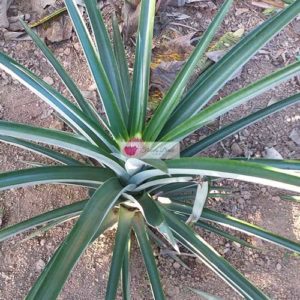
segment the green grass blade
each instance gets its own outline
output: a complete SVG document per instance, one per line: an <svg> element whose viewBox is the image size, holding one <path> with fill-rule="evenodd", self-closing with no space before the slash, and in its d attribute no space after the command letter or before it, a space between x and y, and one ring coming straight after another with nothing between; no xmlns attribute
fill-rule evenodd
<svg viewBox="0 0 300 300"><path fill-rule="evenodd" d="M270 299L265 295L251 283L230 264L223 258L209 245L199 236L194 233L188 226L179 220L169 212L165 209L164 211L165 216L169 225L173 231L176 238L188 249L195 254L209 267L219 276L241 295L247 299Z"/></svg>
<svg viewBox="0 0 300 300"><path fill-rule="evenodd" d="M128 118L128 107L123 85L116 60L110 40L109 36L104 23L102 15L100 11L97 7L97 0L85 0L86 8L94 34L96 43L98 50L99 55L104 69L111 86L120 110L126 125Z"/></svg>
<svg viewBox="0 0 300 300"><path fill-rule="evenodd" d="M201 110L202 107L211 100L214 95L231 79L234 74L254 56L256 52L260 49L281 30L293 20L300 12L300 2L296 1L293 5L291 5L276 15L275 17L261 25L257 30L249 34L243 39L217 63L209 69L203 77L200 83L188 97L185 97L177 107L176 110L166 125L165 130L168 131L185 121L190 117L194 115Z"/></svg>
<svg viewBox="0 0 300 300"><path fill-rule="evenodd" d="M0 135L8 136L14 138L29 140L31 141L44 143L55 146L63 148L74 152L79 153L85 156L93 158L102 164L106 165L119 175L122 177L126 177L125 171L123 167L118 163L117 163L115 158L107 152L91 144L79 136L72 134L55 130L41 128L35 127L28 125L9 122L4 121L0 121Z"/></svg>
<svg viewBox="0 0 300 300"><path fill-rule="evenodd" d="M145 223L141 214L137 214L134 219L133 226L143 257L147 270L151 285L153 295L155 300L164 300L165 298L162 288L160 278L151 246Z"/></svg>
<svg viewBox="0 0 300 300"><path fill-rule="evenodd" d="M139 26L137 37L137 41L135 59L132 90L130 108L129 120L130 136L142 138L141 137L144 126L146 114L149 92L150 70L152 47L152 43L154 22L156 1L154 0L141 0L141 8Z"/></svg>
<svg viewBox="0 0 300 300"><path fill-rule="evenodd" d="M80 214L87 202L87 200L82 200L84 201L77 202L73 204L62 207L35 217L17 224L6 227L0 230L0 242L4 241L10 238L27 231L41 225L54 221L65 218L76 216Z"/></svg>
<svg viewBox="0 0 300 300"><path fill-rule="evenodd" d="M110 178L114 176L114 173L108 169L100 168L96 167L74 166L57 166L53 167L42 167L30 169L27 169L3 173L0 173L0 191L9 189L35 185L42 184L66 183L82 185L87 184L96 184L100 185L104 182Z"/></svg>
<svg viewBox="0 0 300 300"><path fill-rule="evenodd" d="M46 45L39 37L24 21L20 19L22 25L28 34L32 39L36 45L43 53L49 62L55 70L76 101L84 113L89 117L95 121L97 121L100 116L96 116L94 111L91 108L91 107L82 94L77 86L63 67L55 57L51 51Z"/></svg>
<svg viewBox="0 0 300 300"><path fill-rule="evenodd" d="M215 35L220 25L224 19L232 4L234 0L226 0L217 15L214 19L205 33L201 38L197 46L189 59L177 77L174 83L168 92L166 96L157 109L149 123L144 134L144 140L149 141L155 141L158 136L174 110L178 104L186 86L196 68L198 63L202 57L209 46Z"/></svg>
<svg viewBox="0 0 300 300"><path fill-rule="evenodd" d="M116 235L114 249L110 271L106 292L106 297L104 298L108 300L115 299L117 293L120 276L124 260L126 255L129 255L125 253L128 245L128 241L131 231L131 227L133 219L135 213L134 211L130 211L125 208L124 209L121 205L119 213L119 218L118 227Z"/></svg>
<svg viewBox="0 0 300 300"><path fill-rule="evenodd" d="M45 147L32 143L20 139L12 138L14 137L4 136L0 135L0 141L13 145L18 147L38 154L49 158L53 160L61 163L66 165L77 166L83 165L83 163L79 162L79 161L67 156L55 151Z"/></svg>
<svg viewBox="0 0 300 300"><path fill-rule="evenodd" d="M117 19L114 15L112 19L113 33L113 41L115 58L116 58L121 78L122 83L126 98L128 107L130 106L131 92L132 83L131 82L127 59L126 55L125 48L122 37L120 31Z"/></svg>
<svg viewBox="0 0 300 300"><path fill-rule="evenodd" d="M71 127L76 129L84 136L93 143L101 147L110 148L115 144L114 140L108 135L100 125L93 122L75 105L70 102L54 89L29 70L16 62L3 53L0 52L0 66L8 73L19 80L23 84L59 113L62 117L65 120L69 123Z"/></svg>
<svg viewBox="0 0 300 300"><path fill-rule="evenodd" d="M188 157L193 156L213 145L219 142L233 134L254 123L262 119L266 118L266 117L300 101L300 93L290 97L286 99L282 100L248 116L233 123L222 128L214 133L210 135L184 150L181 154L182 157Z"/></svg>
<svg viewBox="0 0 300 300"><path fill-rule="evenodd" d="M131 234L128 239L125 251L122 267L122 271L121 275L122 279L122 288L123 300L129 300L131 299L130 288L130 283L131 279L130 272L130 262L131 242Z"/></svg>
<svg viewBox="0 0 300 300"><path fill-rule="evenodd" d="M109 128L117 140L122 140L127 138L127 130L119 108L114 94L108 78L103 66L93 44L93 42L90 36L87 28L81 15L79 11L75 0L65 0L65 4L72 21L77 34L84 51L87 61L94 79L102 101L108 120Z"/></svg>
<svg viewBox="0 0 300 300"><path fill-rule="evenodd" d="M41 275L43 279L33 297L28 295L27 299L38 299L51 300L57 298L69 275L78 260L90 243L97 231L116 202L124 189L119 183L118 179L112 178L104 183L95 193L85 207L79 219L68 236L67 237L58 251L54 256L54 260L47 267ZM46 275L42 276L44 272Z"/></svg>
<svg viewBox="0 0 300 300"><path fill-rule="evenodd" d="M300 72L300 62L296 62L256 82L234 93L211 105L199 113L185 121L184 122L165 134L161 139L163 141L169 141L180 140L212 121L221 116L240 105L270 89L284 81L285 81L293 77Z"/></svg>

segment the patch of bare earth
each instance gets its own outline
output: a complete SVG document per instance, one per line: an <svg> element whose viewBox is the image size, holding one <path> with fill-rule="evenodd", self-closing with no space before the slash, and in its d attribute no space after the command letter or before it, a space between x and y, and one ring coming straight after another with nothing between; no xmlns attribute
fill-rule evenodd
<svg viewBox="0 0 300 300"><path fill-rule="evenodd" d="M292 254L254 238L247 240L262 250L250 250L208 233L199 231L218 251L253 282L273 299L284 299L295 300L300 299L300 259ZM294 240L300 240L300 206L279 200L283 191L260 186L224 180L225 185L234 187L234 193L227 198L210 200L209 206L217 210L251 222ZM0 249L0 300L23 299L26 294L57 247L71 228L72 221L30 240L22 242L20 237L1 244ZM223 141L222 145L214 146L204 154L217 157L252 156L261 157L266 147L273 147L285 158L299 158L300 149L289 137L291 131L299 125L300 106L296 105L272 116ZM160 254L160 250L154 247L158 264L166 294L169 299L200 299L189 291L189 287L197 288L228 300L240 299L232 290L200 262L190 257L181 258L192 270L185 269L166 256ZM64 186L37 186L0 193L0 207L4 208L3 226L13 224L50 210L86 198L86 190ZM104 299L114 235L114 231L110 230L93 244L86 252L72 273L59 299ZM0 118L7 120L47 127L62 129L66 126L57 118L53 110L31 93L4 73L0 71ZM230 82L219 95L223 96L293 61L300 50L300 35L295 32L294 26L299 26L299 19L291 24L274 39L247 64L239 77ZM271 101L282 99L299 91L299 81L293 79L236 109L211 126L191 136L190 140L198 140L215 129L267 105ZM66 93L65 89L39 51L29 42L4 42L0 34L0 49L17 59L43 78L50 77L55 87ZM92 83L74 32L70 40L49 45L83 90L87 91ZM249 4L249 1L237 1L218 35L243 27L247 32L265 19L260 10ZM0 167L2 172L28 167L37 162L52 163L36 155L1 143L0 148ZM147 277L136 244L132 260L132 285L133 299L151 299ZM202 1L183 8L167 8L171 12L181 12L192 17L181 23L197 29L205 29L211 20L212 12L202 4L209 1ZM176 30L184 35L192 31L189 28L175 25ZM108 5L105 9L105 16L109 16L111 9Z"/></svg>

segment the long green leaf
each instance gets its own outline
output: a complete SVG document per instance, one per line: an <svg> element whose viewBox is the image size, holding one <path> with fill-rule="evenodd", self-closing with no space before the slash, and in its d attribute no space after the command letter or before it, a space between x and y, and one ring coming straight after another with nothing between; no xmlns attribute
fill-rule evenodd
<svg viewBox="0 0 300 300"><path fill-rule="evenodd" d="M79 39L82 46L89 66L97 87L108 119L109 128L117 140L121 140L126 139L128 135L127 130L111 86L109 80L102 64L93 44L93 43L83 19L79 11L75 0L65 0L65 4L74 26Z"/></svg>
<svg viewBox="0 0 300 300"><path fill-rule="evenodd" d="M291 78L300 72L300 61L290 65L242 89L209 106L209 107L192 117L165 134L161 139L163 141L169 141L180 140L214 120L218 117L228 112L238 106L268 90L272 88L276 85Z"/></svg>
<svg viewBox="0 0 300 300"><path fill-rule="evenodd" d="M214 222L233 229L247 234L255 236L266 241L295 252L300 253L300 243L297 243L285 238L275 234L267 230L255 225L246 222L214 211L208 209L202 214L203 219L209 221Z"/></svg>
<svg viewBox="0 0 300 300"><path fill-rule="evenodd" d="M203 212L199 226L201 227L203 222L201 221L207 221L216 223L221 225L244 233L250 235L255 236L262 239L266 241L295 252L299 253L300 249L300 244L280 236L273 233L263 228L229 216L204 208ZM176 213L184 214L188 216L192 210L191 206L180 203L173 203L165 205L166 207Z"/></svg>
<svg viewBox="0 0 300 300"><path fill-rule="evenodd" d="M129 122L130 133L131 137L141 137L146 115L149 91L150 67L152 47L152 43L154 22L156 1L154 0L141 0L141 8L137 42L136 49L132 91L130 107Z"/></svg>
<svg viewBox="0 0 300 300"><path fill-rule="evenodd" d="M88 187L90 183L100 185L105 181L114 176L114 173L108 169L94 167L76 166L57 166L53 167L38 167L40 168L27 169L3 173L0 173L0 191L9 189L35 185L42 184L46 184L67 183L74 184L83 185L87 184Z"/></svg>
<svg viewBox="0 0 300 300"><path fill-rule="evenodd" d="M194 233L188 226L179 220L169 212L165 209L164 212L165 216L169 225L172 229L177 239L188 249L194 253L209 267L219 276L241 295L248 299L270 299L254 286L240 273L230 264L223 258L199 236Z"/></svg>
<svg viewBox="0 0 300 300"><path fill-rule="evenodd" d="M189 59L177 77L174 83L168 92L166 96L157 109L155 113L145 131L144 136L144 140L149 141L155 141L162 129L166 123L179 102L183 92L199 61L209 46L215 35L220 25L224 19L234 0L226 0L215 18L199 42L197 46Z"/></svg>
<svg viewBox="0 0 300 300"><path fill-rule="evenodd" d="M77 202L73 204L62 207L35 217L17 224L6 227L0 230L0 242L4 241L10 238L29 230L41 225L54 221L61 219L80 215L83 209L87 202L87 200L82 200L84 201Z"/></svg>
<svg viewBox="0 0 300 300"><path fill-rule="evenodd" d="M130 234L127 243L127 245L125 251L122 267L122 274L121 272L122 280L122 288L123 300L129 300L131 299L130 288L130 283L131 279L130 272L130 264L129 266L130 261L131 243L131 236Z"/></svg>
<svg viewBox="0 0 300 300"><path fill-rule="evenodd" d="M279 169L274 168L260 164L251 163L247 162L218 159L202 158L183 158L179 160L170 160L166 162L169 168L169 172L174 175L183 174L203 175L208 176L229 178L246 181L259 184L264 184L297 192L300 191L300 175L291 175L284 172Z"/></svg>
<svg viewBox="0 0 300 300"><path fill-rule="evenodd" d="M54 109L74 128L89 140L98 146L113 150L112 146L118 147L117 146L114 141L104 130L100 125L95 123L88 117L75 105L70 102L54 89L29 70L16 62L3 53L0 52L0 66L6 71L14 77L15 77L23 84L36 94Z"/></svg>
<svg viewBox="0 0 300 300"><path fill-rule="evenodd" d="M92 119L97 121L100 116L95 116L95 112L91 108L91 107L82 94L77 86L63 67L55 57L51 51L46 45L32 29L21 19L20 20L22 25L28 34L32 39L36 45L43 53L46 57L49 63L50 63L66 86L84 113Z"/></svg>
<svg viewBox="0 0 300 300"><path fill-rule="evenodd" d="M155 300L164 300L165 298L162 288L160 278L153 253L144 221L142 214L136 214L136 217L134 218L133 227L140 247L150 280L153 295Z"/></svg>
<svg viewBox="0 0 300 300"><path fill-rule="evenodd" d="M300 171L300 160L286 160L274 159L254 158L231 158L234 160L240 161L244 161L262 164L265 165L266 165L280 169L289 170Z"/></svg>
<svg viewBox="0 0 300 300"><path fill-rule="evenodd" d="M180 253L179 248L173 235L167 224L163 215L160 211L160 210L155 200L151 198L146 192L143 196L138 198L137 200L140 205L142 209L142 213L147 223L154 228L156 228L166 239L178 253L179 251Z"/></svg>
<svg viewBox="0 0 300 300"><path fill-rule="evenodd" d="M296 174L292 175L279 169L274 168L260 164L256 164L251 162L227 160L228 159L202 158L183 158L176 160L168 160L166 161L171 175L190 175L201 176L220 177L246 181L258 184L263 184L296 192L300 192L300 176ZM130 182L138 185L148 179L157 176L164 176L163 172L156 170L147 170L139 173L131 178ZM161 180L157 180L158 183Z"/></svg>
<svg viewBox="0 0 300 300"><path fill-rule="evenodd" d="M43 284L44 280L46 277L57 257L61 248L62 248L64 244L61 244L59 248L57 249L55 253L51 258L49 262L44 270L37 280L32 288L26 298L26 300L30 300L37 299L36 297L35 299L36 294L39 290L40 286ZM93 237L90 243L91 244L92 243L101 235L108 229L112 227L117 221L117 219L116 215L114 211L110 211L101 224L95 235Z"/></svg>
<svg viewBox="0 0 300 300"><path fill-rule="evenodd" d="M126 98L128 107L130 106L131 92L131 87L132 85L129 72L128 63L125 51L125 47L123 42L118 23L117 18L116 20L115 14L112 19L113 32L113 36L114 52L117 63L119 70Z"/></svg>
<svg viewBox="0 0 300 300"><path fill-rule="evenodd" d="M12 137L0 135L0 141L13 145L18 147L38 154L44 156L61 163L66 165L79 166L84 164L80 162L79 161L55 151L45 147L32 143L19 139L14 138Z"/></svg>
<svg viewBox="0 0 300 300"><path fill-rule="evenodd" d="M131 227L133 219L135 213L134 211L130 211L125 208L124 209L121 205L119 213L119 218L118 227L116 235L114 249L110 271L106 292L106 297L104 298L108 300L117 298L116 297L118 286L120 276L124 260L126 255L129 255L125 253L128 245L128 241L131 231Z"/></svg>
<svg viewBox="0 0 300 300"><path fill-rule="evenodd" d="M295 18L300 12L300 2L297 1L275 16L275 17L261 25L258 29L248 35L244 38L216 64L209 69L202 78L198 85L191 94L184 98L178 106L165 127L165 132L175 127L200 111L203 106L227 83L238 70L250 60L253 55L281 30Z"/></svg>
<svg viewBox="0 0 300 300"><path fill-rule="evenodd" d="M126 125L128 118L128 107L119 70L110 40L109 36L104 23L102 15L100 11L97 7L97 0L84 0L92 28L93 30L98 51L102 64L113 91L120 110Z"/></svg>
<svg viewBox="0 0 300 300"><path fill-rule="evenodd" d="M41 128L35 127L29 125L13 123L12 122L0 121L0 134L14 138L18 138L32 141L44 143L62 148L93 158L99 162L107 166L116 172L120 176L126 178L126 174L124 169L115 161L116 159L107 152L95 146L83 139L79 136L72 134L55 130Z"/></svg>
<svg viewBox="0 0 300 300"><path fill-rule="evenodd" d="M216 227L201 221L198 221L195 225L208 231L214 233L227 239L249 248L254 248L252 245L247 242L243 240Z"/></svg>
<svg viewBox="0 0 300 300"><path fill-rule="evenodd" d="M286 99L280 101L254 113L231 124L224 127L212 134L201 140L195 144L189 147L182 152L180 156L187 157L193 156L224 139L250 125L266 117L300 101L300 94L295 95L290 97Z"/></svg>
<svg viewBox="0 0 300 300"><path fill-rule="evenodd" d="M50 264L43 272L41 276L43 279L35 293L28 296L27 299L40 299L51 300L57 298L69 275L78 260L85 250L110 211L120 196L124 189L119 183L118 179L112 178L104 183L95 193L85 207L79 219L68 236L67 237L58 251L54 256L54 260ZM42 276L44 272L46 275Z"/></svg>

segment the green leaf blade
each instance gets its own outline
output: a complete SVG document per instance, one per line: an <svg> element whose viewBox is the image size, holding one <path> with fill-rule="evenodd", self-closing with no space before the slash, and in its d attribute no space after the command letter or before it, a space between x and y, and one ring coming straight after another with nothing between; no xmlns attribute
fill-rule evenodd
<svg viewBox="0 0 300 300"><path fill-rule="evenodd" d="M114 173L108 169L99 168L95 167L58 166L56 167L47 167L28 169L9 172L4 173L0 173L0 191L5 190L33 185L50 183L54 184L59 183L66 183L82 185L96 184L101 185L105 181L109 179L114 176Z"/></svg>
<svg viewBox="0 0 300 300"><path fill-rule="evenodd" d="M60 77L75 99L82 110L87 116L96 121L100 116L96 116L94 111L91 108L77 86L63 67L55 57L51 51L46 45L39 37L24 21L20 19L22 25L27 33L32 39L36 45L43 53L52 66Z"/></svg>
<svg viewBox="0 0 300 300"><path fill-rule="evenodd" d="M188 96L184 98L178 106L166 125L164 130L168 131L174 128L201 110L201 109L232 77L242 66L246 64L253 55L264 45L295 18L300 12L300 2L296 0L296 2L279 13L274 17L264 23L258 28L249 34L243 39L217 63L208 70L202 77L198 84Z"/></svg>
<svg viewBox="0 0 300 300"><path fill-rule="evenodd" d="M122 38L116 16L113 16L112 21L113 28L113 32L114 52L115 56L119 70L127 102L127 106L130 107L131 91L132 84L131 82L127 59L125 51L125 47Z"/></svg>
<svg viewBox="0 0 300 300"><path fill-rule="evenodd" d="M193 156L224 139L250 125L271 115L299 102L300 100L300 93L290 97L286 99L282 100L248 116L222 128L219 130L187 148L181 153L181 157L188 157Z"/></svg>
<svg viewBox="0 0 300 300"><path fill-rule="evenodd" d="M168 92L166 96L159 106L147 127L144 136L144 140L149 141L155 141L159 134L162 129L168 120L174 110L178 104L184 90L192 74L201 58L209 46L214 37L217 30L224 19L232 4L234 0L226 0L215 18L204 35L199 42L196 48L187 62L177 77L174 83Z"/></svg>
<svg viewBox="0 0 300 300"><path fill-rule="evenodd" d="M247 101L274 87L276 85L291 78L300 73L300 62L297 62L271 74L256 82L234 93L211 105L199 113L190 118L167 133L160 139L163 141L169 141L180 140L212 121L233 109L243 104Z"/></svg>
<svg viewBox="0 0 300 300"><path fill-rule="evenodd" d="M46 275L44 277L33 297L28 297L28 299L42 299L49 300L56 299L75 264L88 246L90 242L107 215L114 205L124 188L120 185L117 179L114 178L109 180L100 187L86 205L79 219L62 245L55 255L53 260L50 265L44 271ZM43 272L41 276L43 277Z"/></svg>
<svg viewBox="0 0 300 300"><path fill-rule="evenodd" d="M134 211L130 211L125 208L121 207L119 213L119 218L118 227L116 235L113 255L108 282L105 299L109 300L111 299L115 299L116 297L118 286L120 276L123 264L126 254L126 250L128 245L128 241L131 231L131 227L133 219L135 213Z"/></svg>
<svg viewBox="0 0 300 300"><path fill-rule="evenodd" d="M129 120L130 136L141 138L142 132L144 125L146 114L149 92L150 70L151 57L153 32L156 1L154 0L141 0L141 6L140 19L138 33L133 79L130 108Z"/></svg>
<svg viewBox="0 0 300 300"><path fill-rule="evenodd" d="M126 125L128 118L128 108L124 90L115 56L110 42L109 36L104 23L102 15L97 6L97 0L85 0L85 3L87 11L94 34L98 50L99 55L104 69L111 86L120 110Z"/></svg>
<svg viewBox="0 0 300 300"><path fill-rule="evenodd" d="M165 216L169 225L172 229L174 233L176 238L188 249L194 253L209 267L219 276L241 295L248 299L270 299L265 295L251 283L231 265L208 245L201 237L197 235L186 225L179 220L168 211L164 210Z"/></svg>
<svg viewBox="0 0 300 300"><path fill-rule="evenodd" d="M65 4L69 14L72 20L73 24L82 46L89 66L98 90L101 97L102 101L108 120L109 125L108 126L111 131L117 140L127 139L128 135L127 130L111 86L106 73L98 55L96 51L86 26L76 4L75 0L65 0Z"/></svg>
<svg viewBox="0 0 300 300"><path fill-rule="evenodd" d="M141 214L135 217L133 225L134 231L136 235L143 257L148 273L151 284L154 299L160 300L164 300L165 298L162 288L159 274L156 265L155 259L152 250L148 235L146 229L145 223Z"/></svg>

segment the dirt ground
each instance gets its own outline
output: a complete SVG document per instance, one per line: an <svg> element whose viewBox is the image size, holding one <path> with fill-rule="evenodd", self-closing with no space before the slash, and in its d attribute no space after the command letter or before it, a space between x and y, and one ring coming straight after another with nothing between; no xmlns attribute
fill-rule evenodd
<svg viewBox="0 0 300 300"><path fill-rule="evenodd" d="M264 250L246 249L216 236L199 231L203 236L227 259L253 282L273 299L300 300L300 257L254 238L247 238L250 243ZM224 199L211 199L208 205L218 211L232 215L263 227L296 241L300 241L300 205L280 200L281 191L272 188L224 180L224 184L235 188L231 196ZM68 223L32 239L22 242L20 237L0 244L0 300L22 300L56 248L71 228L72 223ZM262 157L266 147L273 147L286 159L300 157L300 147L289 138L293 129L300 125L300 105L296 105L272 116L227 139L221 144L213 147L204 154L218 157L251 156ZM190 291L189 286L229 300L240 299L232 290L201 263L190 257L182 258L191 270L182 267L156 249L156 256L162 280L168 299L200 299ZM75 268L59 298L66 300L104 299L114 234L114 230L110 230L90 247ZM3 226L9 225L61 206L83 199L86 195L86 190L62 186L37 186L0 193L0 208L4 209ZM300 19L295 21L283 31L256 55L243 69L241 75L229 83L219 95L223 96L295 60L295 56L300 54ZM0 71L0 119L59 129L63 129L64 125L50 108L24 87ZM8 53L42 77L53 82L53 86L66 93L65 89L40 52L28 41L3 41L3 32L0 32L0 50ZM49 45L59 58L83 91L89 91L92 82L76 37L73 32L71 39ZM168 13L183 13L191 17L183 21L170 20L186 26L168 25L158 35L158 40L168 36L171 27L175 28L177 33L184 35L199 29L200 33L208 26L215 11L211 1L202 1L180 8L168 8ZM231 112L212 126L222 126L270 103L300 91L300 79L294 79L277 87ZM250 1L236 1L217 36L226 32L244 28L246 32L265 19L262 10L250 4ZM0 143L0 172L29 167L36 162L51 163L31 153ZM132 291L134 300L152 299L142 259L135 244L132 260ZM191 136L189 140L197 140L204 135L209 133L213 128L209 127ZM21 5L22 1L17 1L17 9L23 13L31 13L30 7ZM103 11L107 21L112 10L112 6L106 6ZM132 59L132 44L130 40L127 49ZM220 5L222 1L217 1L216 6ZM93 92L89 92L90 96L94 97Z"/></svg>

